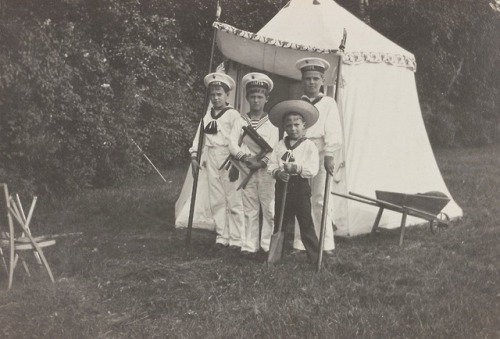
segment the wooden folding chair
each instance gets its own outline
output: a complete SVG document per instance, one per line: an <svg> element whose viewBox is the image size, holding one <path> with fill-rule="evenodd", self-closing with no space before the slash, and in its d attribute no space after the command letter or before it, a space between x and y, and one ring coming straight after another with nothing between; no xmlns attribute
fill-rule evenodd
<svg viewBox="0 0 500 339"><path fill-rule="evenodd" d="M20 259L27 274L30 275L28 267L20 252L25 251L32 251L37 262L45 267L52 282L54 281L51 269L43 253L42 248L54 245L56 241L46 236L33 237L29 228L30 224L36 204L37 197L33 198L29 211L26 216L18 195L16 194L15 198L9 196L8 188L6 184L0 184L0 254L2 257L3 263L8 275L8 289L12 288L14 270L19 259ZM9 250L9 265L6 263L3 249ZM20 229L17 233L16 230L14 220Z"/></svg>

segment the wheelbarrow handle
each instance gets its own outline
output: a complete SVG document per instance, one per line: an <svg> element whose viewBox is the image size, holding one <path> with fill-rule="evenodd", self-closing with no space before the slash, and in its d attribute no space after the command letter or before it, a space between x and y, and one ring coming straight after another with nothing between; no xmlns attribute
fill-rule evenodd
<svg viewBox="0 0 500 339"><path fill-rule="evenodd" d="M388 207L396 209L397 211L401 211L402 210L404 206L396 205L386 201L372 198L358 194L353 192L349 192L350 195L361 198L371 201L375 202L378 205L382 207Z"/></svg>
<svg viewBox="0 0 500 339"><path fill-rule="evenodd" d="M331 192L331 194L355 201L378 207L379 207L379 204L376 203L371 201L367 201L366 199L361 199L346 195L334 192Z"/></svg>

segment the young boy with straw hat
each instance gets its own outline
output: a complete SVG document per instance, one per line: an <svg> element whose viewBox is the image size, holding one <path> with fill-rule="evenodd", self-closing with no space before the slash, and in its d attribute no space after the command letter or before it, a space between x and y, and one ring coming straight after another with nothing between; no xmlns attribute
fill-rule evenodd
<svg viewBox="0 0 500 339"><path fill-rule="evenodd" d="M313 126L317 122L319 115L318 110L311 104L301 100L288 100L277 104L271 109L269 118L275 126L283 128L286 133L285 137L277 143L271 155L267 171L276 179L275 190L275 225L278 224L281 201L283 197L283 190L287 185L286 201L283 216L283 225L287 225L287 221L293 220L296 216L299 224L301 239L304 245L309 260L314 264L317 260L319 243L311 213L311 188L308 181L317 174L319 165L318 151L314 143L305 137L306 128Z"/></svg>

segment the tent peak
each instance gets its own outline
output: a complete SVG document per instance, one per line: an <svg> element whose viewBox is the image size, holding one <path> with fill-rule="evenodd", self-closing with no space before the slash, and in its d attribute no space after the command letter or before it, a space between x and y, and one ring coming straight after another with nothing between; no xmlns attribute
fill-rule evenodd
<svg viewBox="0 0 500 339"><path fill-rule="evenodd" d="M344 29L348 32L344 59L344 63L350 64L373 63L384 63L392 66L403 67L415 71L416 63L414 55L387 38L332 0L290 0L276 15L257 32L258 36L268 37L282 41L286 41L300 45L309 46L322 50L326 50L338 47L342 41Z"/></svg>

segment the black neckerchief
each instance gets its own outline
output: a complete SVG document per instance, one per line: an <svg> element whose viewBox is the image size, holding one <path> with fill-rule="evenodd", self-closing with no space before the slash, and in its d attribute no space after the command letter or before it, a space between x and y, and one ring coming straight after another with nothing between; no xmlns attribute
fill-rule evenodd
<svg viewBox="0 0 500 339"><path fill-rule="evenodd" d="M217 134L218 129L217 122L216 120L221 117L224 113L233 108L230 106L225 106L220 112L216 114L214 108L212 107L210 111L211 116L213 120L208 123L203 131L207 134Z"/></svg>
<svg viewBox="0 0 500 339"><path fill-rule="evenodd" d="M215 113L215 109L212 107L210 111L210 112L212 119L216 120L222 116L225 112L232 108L231 106L227 106L221 110L218 114Z"/></svg>
<svg viewBox="0 0 500 339"><path fill-rule="evenodd" d="M319 102L321 101L324 96L320 96L316 98L312 101L306 96L302 96L301 100L311 103L313 105L314 105Z"/></svg>
<svg viewBox="0 0 500 339"><path fill-rule="evenodd" d="M297 140L294 145L290 145L290 139L287 135L284 139L284 143L287 149L287 150L280 159L286 162L288 157L288 162L294 162L295 160L293 156L293 152L292 151L296 148L303 142L308 139L306 137L302 137Z"/></svg>

